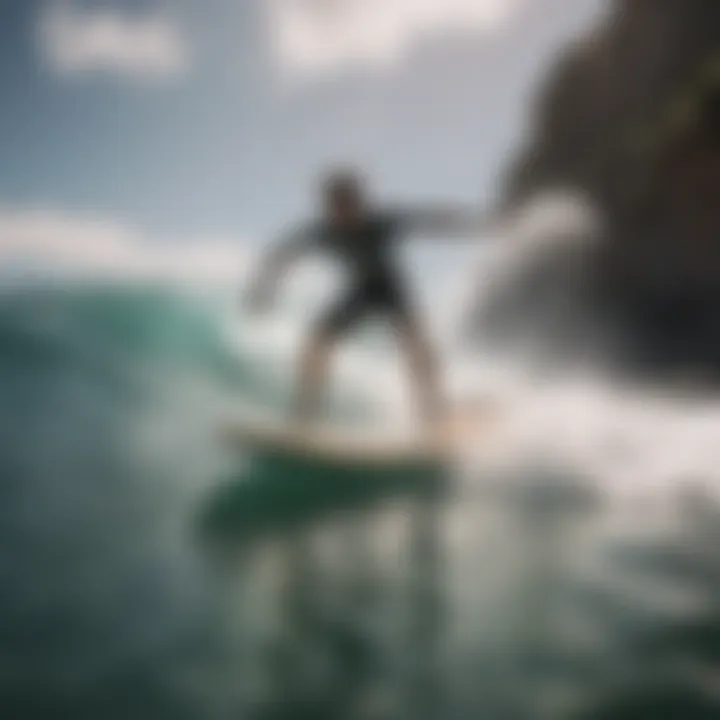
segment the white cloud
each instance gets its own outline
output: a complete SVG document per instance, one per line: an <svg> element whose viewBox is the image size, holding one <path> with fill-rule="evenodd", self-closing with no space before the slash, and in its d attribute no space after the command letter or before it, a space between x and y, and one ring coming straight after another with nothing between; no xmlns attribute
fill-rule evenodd
<svg viewBox="0 0 720 720"><path fill-rule="evenodd" d="M110 221L88 219L50 210L16 210L0 208L0 263L6 276L17 277L55 275L94 279L118 279L217 282L238 282L248 269L248 252L242 244L230 239L216 238L194 238L182 243L170 243L147 237L132 228Z"/></svg>
<svg viewBox="0 0 720 720"><path fill-rule="evenodd" d="M106 7L96 8L80 8L64 0L58 0L48 5L39 22L39 38L44 58L52 70L63 75L74 75L95 72L112 73L139 79L165 79L181 76L188 67L190 54L186 40L176 21L166 14L156 12L139 16L127 14L120 10Z"/></svg>
<svg viewBox="0 0 720 720"><path fill-rule="evenodd" d="M404 58L417 40L432 35L473 33L478 34L498 32L514 15L524 0L267 0L273 48L284 72L302 77L331 73L338 69L359 64L382 67L394 64Z"/></svg>

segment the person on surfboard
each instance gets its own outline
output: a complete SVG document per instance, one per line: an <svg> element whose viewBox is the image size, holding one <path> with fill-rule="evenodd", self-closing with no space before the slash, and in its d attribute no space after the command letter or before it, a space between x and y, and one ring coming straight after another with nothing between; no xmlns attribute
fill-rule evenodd
<svg viewBox="0 0 720 720"><path fill-rule="evenodd" d="M418 395L421 417L425 423L432 424L439 419L443 405L437 359L411 300L394 254L397 241L410 234L467 234L479 230L480 222L477 216L453 209L429 208L407 211L371 207L362 177L353 170L343 169L329 172L321 183L321 218L298 227L276 245L264 260L248 294L249 307L256 311L265 309L269 304L279 281L291 265L310 251L325 252L339 259L347 270L350 278L349 289L317 321L301 358L294 411L295 420L315 420L321 395L328 374L330 358L338 343L366 317L376 315L389 320L407 357Z"/></svg>

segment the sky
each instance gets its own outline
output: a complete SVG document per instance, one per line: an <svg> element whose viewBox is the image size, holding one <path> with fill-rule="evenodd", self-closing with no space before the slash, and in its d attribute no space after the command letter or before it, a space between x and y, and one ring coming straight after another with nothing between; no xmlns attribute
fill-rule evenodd
<svg viewBox="0 0 720 720"><path fill-rule="evenodd" d="M17 236L50 233L57 224L66 238L79 226L90 245L95 227L101 242L107 242L107 232L132 232L151 239L229 237L258 242L312 208L313 179L326 164L356 163L370 176L378 196L406 200L447 200L481 203L491 200L506 162L522 140L533 90L548 71L558 50L593 22L604 0L0 0L0 228L14 227Z"/></svg>

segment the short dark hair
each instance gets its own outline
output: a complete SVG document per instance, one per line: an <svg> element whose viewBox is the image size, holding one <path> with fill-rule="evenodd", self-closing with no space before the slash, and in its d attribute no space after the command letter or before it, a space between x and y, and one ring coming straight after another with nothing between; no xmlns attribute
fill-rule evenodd
<svg viewBox="0 0 720 720"><path fill-rule="evenodd" d="M322 182L322 187L323 191L327 196L334 197L340 197L355 196L362 193L364 184L364 180L359 172L351 168L336 168L326 173Z"/></svg>

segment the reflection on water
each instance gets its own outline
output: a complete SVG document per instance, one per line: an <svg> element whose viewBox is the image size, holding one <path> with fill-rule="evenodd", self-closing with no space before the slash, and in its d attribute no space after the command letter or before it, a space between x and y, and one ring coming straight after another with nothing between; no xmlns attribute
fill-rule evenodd
<svg viewBox="0 0 720 720"><path fill-rule="evenodd" d="M619 498L600 490L603 478L585 478L574 469L519 464L511 469L360 471L276 457L227 458L219 451L215 430L219 411L249 387L262 395L259 373L223 351L200 308L163 295L103 290L6 296L0 303L0 681L0 715L3 719L148 720L267 718L487 718L491 720L611 718L716 718L720 653L720 562L717 557L720 510L692 478L677 491L649 490Z"/></svg>
<svg viewBox="0 0 720 720"><path fill-rule="evenodd" d="M432 482L401 486L389 481L386 489L360 493L352 493L356 503L342 503L349 488L327 490L338 506L307 512L287 529L262 527L253 537L240 528L235 541L228 531L228 509L223 501L219 551L232 560L223 566L226 579L236 579L226 621L241 629L236 641L246 649L230 676L247 679L237 700L254 717L408 718L423 717L555 718L616 717L603 707L635 692L648 695L636 701L638 718L657 711L656 686L693 694L702 705L714 708L712 697L704 698L713 663L685 663L683 653L693 653L691 625L712 616L715 598L711 536L719 531L720 519L707 504L678 504L674 512L659 512L657 521L611 505L591 483L571 474L536 468L507 477L479 478L471 493L460 491L450 474L435 473ZM364 483L361 476L345 479L338 471L335 484ZM254 493L251 477L235 486ZM705 514L706 529L700 530L697 512ZM311 470L297 467L297 478Z"/></svg>

